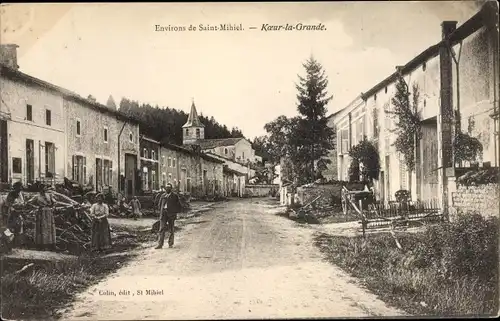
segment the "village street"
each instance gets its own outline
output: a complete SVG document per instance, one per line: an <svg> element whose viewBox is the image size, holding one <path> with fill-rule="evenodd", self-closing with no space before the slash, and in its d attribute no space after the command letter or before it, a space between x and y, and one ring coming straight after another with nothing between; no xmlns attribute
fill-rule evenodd
<svg viewBox="0 0 500 321"><path fill-rule="evenodd" d="M322 261L320 253L312 243L314 230L302 227L285 218L278 216L276 207L263 199L242 199L218 204L200 216L188 219L176 237L175 248L156 250L151 247L142 248L138 258L78 296L73 306L63 313L63 319L177 319L339 317L388 316L401 315L402 312L387 306L337 267ZM146 295L147 290L159 291L157 295ZM119 296L121 290L130 292Z"/></svg>

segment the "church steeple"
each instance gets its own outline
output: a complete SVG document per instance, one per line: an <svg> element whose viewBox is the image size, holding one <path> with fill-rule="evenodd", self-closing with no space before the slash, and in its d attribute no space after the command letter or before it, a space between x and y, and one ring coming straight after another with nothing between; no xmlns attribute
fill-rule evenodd
<svg viewBox="0 0 500 321"><path fill-rule="evenodd" d="M193 98L190 113L188 117L187 121L183 126L183 144L191 144L196 143L197 140L204 139L204 125L199 119Z"/></svg>

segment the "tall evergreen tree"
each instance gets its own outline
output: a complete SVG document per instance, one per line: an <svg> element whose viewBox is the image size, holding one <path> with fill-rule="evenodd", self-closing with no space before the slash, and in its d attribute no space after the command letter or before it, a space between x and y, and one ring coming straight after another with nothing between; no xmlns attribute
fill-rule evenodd
<svg viewBox="0 0 500 321"><path fill-rule="evenodd" d="M328 126L326 114L327 112L327 105L333 97L327 93L328 79L322 66L312 55L303 65L306 71L306 77L299 76L299 83L295 85L298 92L297 97L298 102L297 107L300 116L297 136L300 138L298 149L298 160L302 162L304 173L303 177L305 181L314 181L318 174L315 167L317 162L321 159L328 164L329 160L325 159L329 152L334 146L335 133L333 129Z"/></svg>

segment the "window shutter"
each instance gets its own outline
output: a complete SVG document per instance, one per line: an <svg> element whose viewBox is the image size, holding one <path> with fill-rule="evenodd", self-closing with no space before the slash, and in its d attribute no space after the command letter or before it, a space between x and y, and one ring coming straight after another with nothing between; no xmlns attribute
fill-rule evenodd
<svg viewBox="0 0 500 321"><path fill-rule="evenodd" d="M75 180L76 178L76 166L75 155L73 155L72 158L72 180Z"/></svg>
<svg viewBox="0 0 500 321"><path fill-rule="evenodd" d="M109 185L111 186L113 181L112 178L113 170L112 161L109 161Z"/></svg>
<svg viewBox="0 0 500 321"><path fill-rule="evenodd" d="M87 183L86 168L86 157L83 157L83 178L82 180L85 185Z"/></svg>

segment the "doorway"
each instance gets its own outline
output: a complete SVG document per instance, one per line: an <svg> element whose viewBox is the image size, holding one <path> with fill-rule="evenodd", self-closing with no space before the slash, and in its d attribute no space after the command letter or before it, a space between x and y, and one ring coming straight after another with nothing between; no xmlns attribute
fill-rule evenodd
<svg viewBox="0 0 500 321"><path fill-rule="evenodd" d="M126 194L128 198L135 195L136 178L137 164L137 156L132 154L125 154L125 196Z"/></svg>
<svg viewBox="0 0 500 321"><path fill-rule="evenodd" d="M33 183L35 178L34 169L35 164L34 163L34 141L30 139L26 139L26 179L27 183Z"/></svg>
<svg viewBox="0 0 500 321"><path fill-rule="evenodd" d="M5 120L0 120L0 182L7 182L8 180L8 144L7 125L7 121Z"/></svg>

